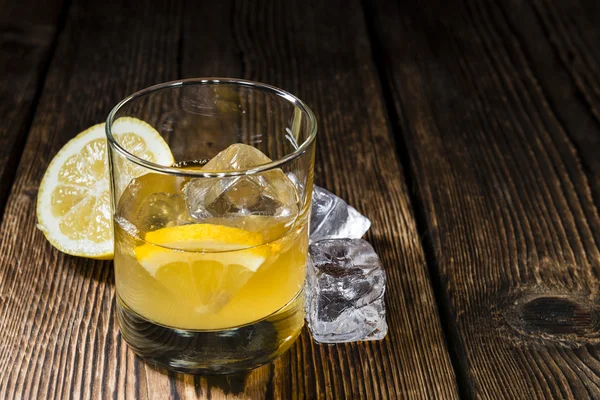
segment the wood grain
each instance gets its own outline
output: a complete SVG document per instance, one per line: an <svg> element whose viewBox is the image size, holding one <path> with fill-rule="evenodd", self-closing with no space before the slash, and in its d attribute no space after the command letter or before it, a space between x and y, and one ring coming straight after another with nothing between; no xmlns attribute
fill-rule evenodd
<svg viewBox="0 0 600 400"><path fill-rule="evenodd" d="M581 11L587 6L593 8L592 1L510 1L428 2L426 7L415 2L376 4L369 12L381 46L380 64L391 87L387 95L394 103L394 121L402 132L400 148L418 190L415 203L423 209L420 218L427 248L436 269L448 335L466 396L478 398L600 398L599 329L600 218L592 193L597 192L598 166L597 87L598 50L593 40L598 34L599 13Z"/></svg>
<svg viewBox="0 0 600 400"><path fill-rule="evenodd" d="M0 215L4 207L24 145L35 107L37 102L60 22L61 10L64 0L41 1L37 0L26 0L17 2L10 0L2 0L0 4L0 113L2 120L0 127Z"/></svg>
<svg viewBox="0 0 600 400"><path fill-rule="evenodd" d="M546 100L578 154L584 172L588 178L596 205L600 204L600 158L597 153L600 146L600 117L599 100L600 82L597 77L599 68L600 52L596 45L600 37L600 32L595 25L600 19L593 2L542 1L529 3L514 1L508 3L497 11L503 14L507 28L512 31L512 40L517 42L534 75L545 95Z"/></svg>
<svg viewBox="0 0 600 400"><path fill-rule="evenodd" d="M136 2L135 9L126 1L97 4L74 0L51 65L0 230L0 329L3 333L0 351L0 398L8 398L272 398L457 398L457 391L405 185L394 147L360 4L353 2L202 2L190 1ZM269 82L299 95L317 112L320 129L317 182L340 195L372 219L374 225L368 236L387 268L388 284L387 301L389 332L385 341L326 346L316 345L305 331L291 350L274 363L246 374L221 377L194 377L153 369L135 358L120 337L114 321L114 294L111 264L65 256L53 249L35 228L35 192L49 160L66 141L83 128L103 120L112 105L128 93L154 83L179 77L232 75Z"/></svg>

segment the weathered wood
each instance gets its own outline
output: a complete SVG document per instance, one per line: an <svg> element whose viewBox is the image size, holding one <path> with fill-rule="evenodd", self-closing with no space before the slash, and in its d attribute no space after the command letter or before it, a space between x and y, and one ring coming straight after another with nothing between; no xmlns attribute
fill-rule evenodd
<svg viewBox="0 0 600 400"><path fill-rule="evenodd" d="M0 398L103 397L180 398L240 396L250 398L455 398L457 391L407 193L395 152L369 45L361 7L356 1L350 2L202 2L137 2L134 9L125 2L96 3L74 0L47 79L0 231L0 329L3 333L0 351ZM313 343L305 331L291 350L274 363L246 374L211 378L185 376L151 368L135 358L120 337L114 319L112 264L64 256L52 248L35 228L35 192L49 160L66 141L83 128L103 120L112 105L128 93L157 82L182 77L232 75L269 82L298 94L317 112L320 134L316 175L318 183L343 196L372 219L374 225L368 236L387 267L388 283L387 301L389 333L385 341L326 346Z"/></svg>
<svg viewBox="0 0 600 400"><path fill-rule="evenodd" d="M0 113L2 120L0 127L0 216L10 190L15 171L21 155L46 70L55 38L63 0L28 0L16 2L12 0L2 0L0 4Z"/></svg>
<svg viewBox="0 0 600 400"><path fill-rule="evenodd" d="M513 40L518 42L521 50L534 76L544 93L546 100L576 151L593 192L596 205L600 205L600 158L597 153L600 146L600 115L599 100L600 82L598 78L600 51L596 44L600 37L600 31L596 25L600 18L595 2L539 1L527 3L517 0L505 3L497 12L503 13L509 27L513 33Z"/></svg>
<svg viewBox="0 0 600 400"><path fill-rule="evenodd" d="M466 394L479 398L600 398L599 331L600 218L591 193L597 187L599 143L597 122L598 53L599 13L585 12L574 1L475 1L463 2L428 2L427 6L418 2L376 3L370 14L381 45L381 63L384 79L392 85L388 95L395 103L394 113L402 134L399 138L412 179L418 188L416 202L423 210L423 226L438 276L450 343Z"/></svg>

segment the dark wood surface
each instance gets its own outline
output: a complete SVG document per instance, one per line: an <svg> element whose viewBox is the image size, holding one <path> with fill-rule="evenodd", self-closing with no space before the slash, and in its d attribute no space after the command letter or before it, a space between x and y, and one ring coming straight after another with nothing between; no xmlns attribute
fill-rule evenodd
<svg viewBox="0 0 600 400"><path fill-rule="evenodd" d="M442 1L429 1L426 6L417 2L379 5L370 11L381 47L382 70L389 89L387 96L394 105L393 121L402 133L409 179L416 184L418 201L414 202L425 232L424 246L436 271L438 296L460 384L468 398L600 398L599 308L600 220L593 194L597 195L599 143L597 88L599 13L585 11L584 4L569 1L501 2L472 1L460 6Z"/></svg>
<svg viewBox="0 0 600 400"><path fill-rule="evenodd" d="M5 0L0 2L0 71L2 75L0 79L0 115L2 119L0 126L0 210L4 207L24 145L51 55L61 23L61 15L64 11L63 0L31 0L15 1Z"/></svg>
<svg viewBox="0 0 600 400"><path fill-rule="evenodd" d="M597 209L600 202L600 9L592 0L398 1L256 1L205 2L186 0L93 3L82 0L20 3L0 1L2 19L0 105L5 120L0 132L0 209L6 199L0 231L0 398L392 398L600 398L600 220ZM114 320L114 283L111 263L69 257L53 249L35 227L36 190L49 161L66 141L88 126L102 121L114 104L129 93L158 82L196 76L234 76L271 83L297 94L313 108L319 121L317 183L344 197L372 220L373 226L367 237L381 257L389 277L386 299L390 331L385 341L317 346L305 330L293 348L272 364L246 374L223 377L193 377L151 368L135 357L122 340Z"/></svg>

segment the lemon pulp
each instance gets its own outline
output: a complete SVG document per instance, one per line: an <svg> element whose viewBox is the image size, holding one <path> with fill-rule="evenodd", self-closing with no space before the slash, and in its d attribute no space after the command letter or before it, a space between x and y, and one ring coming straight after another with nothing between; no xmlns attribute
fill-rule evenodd
<svg viewBox="0 0 600 400"><path fill-rule="evenodd" d="M53 246L63 252L78 256L105 259L113 258L113 237L112 216L110 210L110 187L106 151L105 124L97 124L82 132L66 144L51 161L40 185L36 210L39 228ZM173 162L173 157L167 144L158 132L148 124L135 118L123 117L116 120L113 125L113 132L123 147L140 157L160 164L169 165ZM136 172L131 168L121 174L121 178L128 181L136 177Z"/></svg>

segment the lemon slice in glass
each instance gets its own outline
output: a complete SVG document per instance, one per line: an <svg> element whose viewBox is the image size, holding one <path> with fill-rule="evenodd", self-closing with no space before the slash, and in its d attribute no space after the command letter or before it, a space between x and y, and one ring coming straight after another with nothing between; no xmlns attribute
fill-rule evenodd
<svg viewBox="0 0 600 400"><path fill-rule="evenodd" d="M192 224L158 229L145 235L145 244L135 248L134 253L141 266L163 286L198 313L215 312L229 302L236 294L277 249L275 245L262 245L264 239L262 234L237 228L211 224Z"/></svg>
<svg viewBox="0 0 600 400"><path fill-rule="evenodd" d="M106 150L105 123L93 126L82 132L66 144L51 161L40 185L37 204L38 227L52 245L62 252L77 256L101 259L113 259L113 238L112 217L110 209L110 189ZM174 160L168 145L161 136L152 126L138 119L127 117L122 117L115 121L112 128L113 133L121 145L130 152L140 157L162 165L171 165ZM130 174L136 175L133 169ZM130 179L136 176L124 177Z"/></svg>

